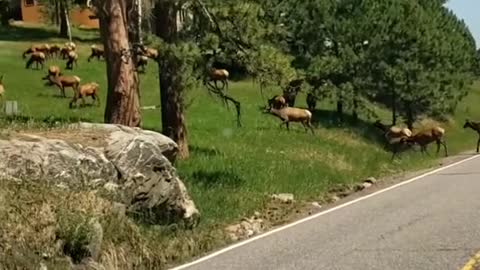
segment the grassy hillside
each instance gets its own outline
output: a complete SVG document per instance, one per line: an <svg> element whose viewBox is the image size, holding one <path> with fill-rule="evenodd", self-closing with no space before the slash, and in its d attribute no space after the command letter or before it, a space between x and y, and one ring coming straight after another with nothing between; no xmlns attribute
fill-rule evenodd
<svg viewBox="0 0 480 270"><path fill-rule="evenodd" d="M202 214L202 224L192 232L177 232L173 235L164 233L162 229L139 227L140 233L147 238L163 243L167 249L179 249L176 256L164 258L163 263L180 260L196 255L224 242L212 236L213 228L220 228L258 210L263 210L268 194L283 192L293 193L298 200L324 201L326 192L335 187L350 185L371 176L380 177L408 170L424 168L435 163L434 146L430 147L431 156L423 156L418 152L409 152L402 155L400 159L390 162L391 154L384 151L377 131L371 125L372 119L362 119L356 124L345 123L340 125L333 116L331 102L326 100L317 105L318 111L314 112L315 134L305 133L301 125L292 124L293 128L290 132L278 128L279 120L258 110L263 104L258 87L250 81L232 82L229 90L242 104L242 128L236 128L234 112L223 107L220 102L210 97L204 88L189 89L187 117L191 158L176 165L180 173ZM41 29L17 29L0 30L0 73L5 73L6 100L18 100L20 114L39 120L50 117L64 119L83 119L87 121L102 121L106 94L105 63L94 60L88 64L89 46L97 41L96 33L75 31L81 38L79 67L64 73L78 75L83 82L96 81L101 85L101 106L69 110L68 105L69 99L58 98L59 90L53 87L44 86L40 78L44 75L49 64L55 63L64 69L65 63L61 61L49 61L45 70L27 70L20 54L34 41L64 42L51 37L51 32ZM447 139L450 155L471 149L475 146L477 135L470 130L466 131L462 128L465 118L480 119L480 84L476 83L468 96L459 107L451 122L443 124L447 131ZM157 67L150 61L146 74L141 74L141 106L156 105L160 104ZM160 130L160 110L143 111L144 128ZM375 107L376 112L387 121L389 112ZM305 95L299 95L297 106L305 107ZM195 248L187 248L184 244L193 239ZM67 90L67 96L72 97L72 90ZM275 94L274 89L267 94Z"/></svg>

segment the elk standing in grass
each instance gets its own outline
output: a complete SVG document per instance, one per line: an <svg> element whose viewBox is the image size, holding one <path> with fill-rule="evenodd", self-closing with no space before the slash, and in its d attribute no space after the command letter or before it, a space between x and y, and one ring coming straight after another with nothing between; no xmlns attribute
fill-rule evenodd
<svg viewBox="0 0 480 270"><path fill-rule="evenodd" d="M73 104L77 105L77 101L80 97L82 100L82 105L85 106L85 97L89 96L93 99L92 105L96 102L98 107L100 104L100 100L98 96L99 88L99 84L95 82L89 82L91 83L84 84L79 86L75 92L73 98L69 104L69 107L72 108Z"/></svg>
<svg viewBox="0 0 480 270"><path fill-rule="evenodd" d="M476 152L479 153L480 141L480 122L477 122L471 121L467 119L463 127L464 129L466 128L470 128L475 131L477 132L478 136Z"/></svg>
<svg viewBox="0 0 480 270"><path fill-rule="evenodd" d="M51 45L50 44L49 52L48 52L50 57L55 58L57 58L59 53L60 53L60 49L61 50L60 46L59 46L55 44Z"/></svg>
<svg viewBox="0 0 480 270"><path fill-rule="evenodd" d="M78 57L77 53L74 51L69 51L67 60L68 58L66 65L66 69L73 70L74 63L76 64L74 65L78 67L78 62L77 64Z"/></svg>
<svg viewBox="0 0 480 270"><path fill-rule="evenodd" d="M427 153L427 147L431 142L436 142L437 146L437 150L436 153L438 154L442 145L444 148L445 156L448 156L448 152L446 143L445 138L445 129L439 126L436 126L420 131L413 135L408 137L401 138L400 144L406 145L410 147L416 144L420 146L422 153ZM392 158L397 154L398 150L396 150L393 155Z"/></svg>
<svg viewBox="0 0 480 270"><path fill-rule="evenodd" d="M37 44L33 45L25 51L24 51L22 55L23 59L25 59L27 54L31 54L35 52L41 52L45 54L45 56L49 55L50 46L47 44Z"/></svg>
<svg viewBox="0 0 480 270"><path fill-rule="evenodd" d="M316 106L317 100L316 96L312 93L310 91L307 95L306 100L307 105L309 110L312 111L314 111Z"/></svg>
<svg viewBox="0 0 480 270"><path fill-rule="evenodd" d="M136 65L137 71L144 73L147 65L148 63L148 57L144 55L138 55L137 58Z"/></svg>
<svg viewBox="0 0 480 270"><path fill-rule="evenodd" d="M27 61L26 66L27 70L35 61L36 66L37 70L40 64L42 69L44 68L44 63L46 58L44 53L35 51L35 52L32 53L29 60Z"/></svg>
<svg viewBox="0 0 480 270"><path fill-rule="evenodd" d="M91 55L88 57L87 61L90 62L92 58L98 57L97 58L97 60L100 60L100 58L104 58L104 48L100 47L95 46L97 45L92 45L91 48Z"/></svg>
<svg viewBox="0 0 480 270"><path fill-rule="evenodd" d="M276 95L269 99L268 102L268 106L276 109L280 109L286 106L287 106L286 101L284 97L280 95Z"/></svg>
<svg viewBox="0 0 480 270"><path fill-rule="evenodd" d="M68 75L56 76L49 75L48 78L50 82L58 87L61 91L62 97L66 97L65 90L66 87L71 87L74 92L74 96L78 89L81 79L77 76Z"/></svg>
<svg viewBox="0 0 480 270"><path fill-rule="evenodd" d="M315 133L311 124L312 114L309 110L291 107L284 107L280 109L276 109L272 107L265 109L264 113L269 113L279 118L282 122L279 126L285 125L288 131L289 129L289 122L300 122L304 127L307 133L309 128L313 134Z"/></svg>
<svg viewBox="0 0 480 270"><path fill-rule="evenodd" d="M48 80L47 85L53 85L53 84L50 79L49 81L49 76L53 76L54 77L62 75L60 68L58 66L52 65L54 66L49 66L47 75L41 79L44 80Z"/></svg>
<svg viewBox="0 0 480 270"><path fill-rule="evenodd" d="M205 84L209 83L208 84L212 87L211 82L214 82L214 88L217 90L228 90L228 84L229 72L225 69L220 69L212 68L208 70L207 78L206 76L204 83ZM218 87L217 82L218 81L222 82L222 87L220 88Z"/></svg>

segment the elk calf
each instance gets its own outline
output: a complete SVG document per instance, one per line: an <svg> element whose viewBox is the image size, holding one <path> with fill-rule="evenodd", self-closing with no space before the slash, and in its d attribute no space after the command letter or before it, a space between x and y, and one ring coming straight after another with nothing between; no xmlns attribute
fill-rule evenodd
<svg viewBox="0 0 480 270"><path fill-rule="evenodd" d="M97 102L97 106L101 105L100 104L100 100L98 96L99 88L99 84L95 82L91 82L82 85L77 88L79 89L76 90L73 98L69 104L69 107L72 108L73 104L77 105L77 101L80 97L82 100L82 104L84 107L85 103L85 97L89 96L92 97L93 102L92 103L93 106L93 103Z"/></svg>

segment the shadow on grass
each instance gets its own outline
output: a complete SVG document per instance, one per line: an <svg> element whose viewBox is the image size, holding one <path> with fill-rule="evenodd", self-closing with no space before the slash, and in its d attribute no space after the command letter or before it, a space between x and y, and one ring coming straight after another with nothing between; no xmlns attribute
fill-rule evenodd
<svg viewBox="0 0 480 270"><path fill-rule="evenodd" d="M221 154L221 153L218 149L202 147L191 145L190 144L189 149L192 153L197 155L212 156L217 156Z"/></svg>
<svg viewBox="0 0 480 270"><path fill-rule="evenodd" d="M0 26L0 41L36 41L48 39L53 38L60 38L58 31L51 29L39 27L34 27L16 26L12 25L7 27L3 26ZM75 42L100 42L100 37L83 37L75 36L71 38ZM76 32L85 33L90 35L92 34L88 32L93 32L98 30L76 29Z"/></svg>
<svg viewBox="0 0 480 270"><path fill-rule="evenodd" d="M373 120L372 122L362 119L355 119L350 115L344 114L341 119L335 111L325 110L320 109L312 112L312 123L316 128L320 127L328 129L347 129L352 131L358 135L373 143L383 146L385 142L382 132L377 128L373 126Z"/></svg>
<svg viewBox="0 0 480 270"><path fill-rule="evenodd" d="M206 171L201 169L201 170L196 171L192 174L193 182L200 183L204 185L208 188L216 187L220 186L231 187L238 187L242 185L245 181L245 180L235 173L231 171Z"/></svg>
<svg viewBox="0 0 480 270"><path fill-rule="evenodd" d="M49 126L55 126L59 124L66 124L80 122L90 122L92 120L78 117L65 117L49 116L41 118L42 117L35 117L19 115L14 116L0 115L0 126L7 126L11 124L25 124L34 123L43 124Z"/></svg>

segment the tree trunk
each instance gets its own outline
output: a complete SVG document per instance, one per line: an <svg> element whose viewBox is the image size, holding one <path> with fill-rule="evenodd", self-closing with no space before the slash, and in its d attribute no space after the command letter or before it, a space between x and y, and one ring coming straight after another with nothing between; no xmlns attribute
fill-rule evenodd
<svg viewBox="0 0 480 270"><path fill-rule="evenodd" d="M55 9L54 14L55 24L56 26L60 25L60 10L59 1L57 0L55 0Z"/></svg>
<svg viewBox="0 0 480 270"><path fill-rule="evenodd" d="M183 98L184 86L182 82L182 75L179 71L179 64L178 60L174 54L170 52L163 52L159 60L159 71L161 98L162 128L164 134L172 139L178 144L179 150L179 158L184 159L188 158L189 154L186 123L184 115L184 103ZM177 38L177 24L176 17L177 9L176 5L173 1L162 0L157 3L155 9L155 15L157 19L156 26L157 35L167 43L174 43Z"/></svg>
<svg viewBox="0 0 480 270"><path fill-rule="evenodd" d="M141 119L138 83L138 76L135 70L134 63L130 54L130 46L128 40L127 7L127 0L106 0L99 4L99 13L100 27L106 58L108 86L107 99L104 120L107 123L121 124L126 126L137 127L141 126Z"/></svg>
<svg viewBox="0 0 480 270"><path fill-rule="evenodd" d="M392 93L392 105L391 103L392 109L392 125L396 125L397 119L396 101L396 93L393 85L391 85Z"/></svg>
<svg viewBox="0 0 480 270"><path fill-rule="evenodd" d="M337 99L337 113L340 118L342 118L343 114L343 101L340 97L338 101Z"/></svg>
<svg viewBox="0 0 480 270"><path fill-rule="evenodd" d="M415 119L414 118L413 112L410 104L409 106L408 104L407 109L407 127L411 130L413 130L413 124Z"/></svg>
<svg viewBox="0 0 480 270"><path fill-rule="evenodd" d="M65 1L63 0L61 0L60 3L60 36L64 38L69 38L69 32L68 13Z"/></svg>

